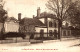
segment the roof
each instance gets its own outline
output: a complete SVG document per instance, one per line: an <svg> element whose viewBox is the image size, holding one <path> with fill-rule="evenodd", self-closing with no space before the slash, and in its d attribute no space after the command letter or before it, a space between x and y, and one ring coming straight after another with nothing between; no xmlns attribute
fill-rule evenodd
<svg viewBox="0 0 80 52"><path fill-rule="evenodd" d="M40 17L35 16L37 17L36 18L40 19L43 18L47 18L58 19L56 16L56 15L45 12L44 12L40 14Z"/></svg>
<svg viewBox="0 0 80 52"><path fill-rule="evenodd" d="M27 25L31 25L40 26L45 26L39 19L33 18L24 18L20 21L20 24L24 25L23 24Z"/></svg>
<svg viewBox="0 0 80 52"><path fill-rule="evenodd" d="M6 19L6 22L15 21L13 22L18 22L18 20L17 19L13 17L10 17Z"/></svg>

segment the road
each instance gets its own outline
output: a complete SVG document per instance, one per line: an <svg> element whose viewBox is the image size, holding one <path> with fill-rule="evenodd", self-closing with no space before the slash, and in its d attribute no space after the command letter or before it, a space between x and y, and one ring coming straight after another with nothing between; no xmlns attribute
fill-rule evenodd
<svg viewBox="0 0 80 52"><path fill-rule="evenodd" d="M56 41L52 41L48 42L50 41L42 43L34 44L27 45L25 44L21 46L21 44L17 46L15 45L17 44L0 44L0 52L80 52L80 46L73 46L76 45L80 44L80 39L75 39L73 40L59 41L54 42Z"/></svg>

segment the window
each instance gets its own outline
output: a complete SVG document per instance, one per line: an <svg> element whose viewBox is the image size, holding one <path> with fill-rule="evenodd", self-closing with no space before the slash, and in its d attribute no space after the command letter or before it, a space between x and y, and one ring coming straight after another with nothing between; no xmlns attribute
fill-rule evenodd
<svg viewBox="0 0 80 52"><path fill-rule="evenodd" d="M66 31L64 29L63 34L63 36L66 36Z"/></svg>
<svg viewBox="0 0 80 52"><path fill-rule="evenodd" d="M53 34L52 30L49 30L49 36L53 36Z"/></svg>
<svg viewBox="0 0 80 52"><path fill-rule="evenodd" d="M54 26L56 29L57 26L56 22L54 22Z"/></svg>
<svg viewBox="0 0 80 52"><path fill-rule="evenodd" d="M52 27L52 22L50 20L49 25L49 27Z"/></svg>

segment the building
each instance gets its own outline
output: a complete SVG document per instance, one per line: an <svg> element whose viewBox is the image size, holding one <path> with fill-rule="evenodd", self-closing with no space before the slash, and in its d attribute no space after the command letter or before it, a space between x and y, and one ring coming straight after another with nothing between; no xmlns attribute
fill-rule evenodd
<svg viewBox="0 0 80 52"><path fill-rule="evenodd" d="M40 26L44 26L44 24L39 20L35 18L25 18L27 17L23 18L20 22L20 29L21 31L19 32L24 33L34 33L36 31L35 28L36 27Z"/></svg>
<svg viewBox="0 0 80 52"><path fill-rule="evenodd" d="M4 32L6 33L11 32L19 32L19 24L18 20L13 17L9 17L11 18L7 18L4 24L4 28L5 28Z"/></svg>
<svg viewBox="0 0 80 52"><path fill-rule="evenodd" d="M56 30L58 34L58 21L55 15L51 14L46 12L40 13L40 6L37 10L37 16L35 18L39 19L44 25L45 23L45 26L38 27L34 27L37 29L35 30L39 30L35 32L39 32L38 33L43 31L44 33L44 35L42 36L46 37L50 37L52 34L52 37L55 30Z"/></svg>
<svg viewBox="0 0 80 52"><path fill-rule="evenodd" d="M39 37L43 36L46 37L53 36L53 33L55 30L58 31L58 22L56 16L52 14L46 13L47 12L40 13L40 8L38 8L37 11L37 16L35 18L33 15L33 18L29 18L25 17L26 18L21 19L20 24L20 32L23 33L29 33L27 34L35 33L35 36L33 37ZM43 35L39 34L43 32L44 34ZM21 18L21 17L20 16L20 18Z"/></svg>

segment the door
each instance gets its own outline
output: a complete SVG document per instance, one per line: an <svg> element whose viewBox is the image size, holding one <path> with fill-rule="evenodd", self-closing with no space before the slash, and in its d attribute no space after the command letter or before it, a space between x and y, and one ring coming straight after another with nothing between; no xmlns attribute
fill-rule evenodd
<svg viewBox="0 0 80 52"><path fill-rule="evenodd" d="M53 36L53 34L52 30L49 30L49 36Z"/></svg>
<svg viewBox="0 0 80 52"><path fill-rule="evenodd" d="M44 35L44 30L42 28L40 31L40 37L43 37Z"/></svg>

